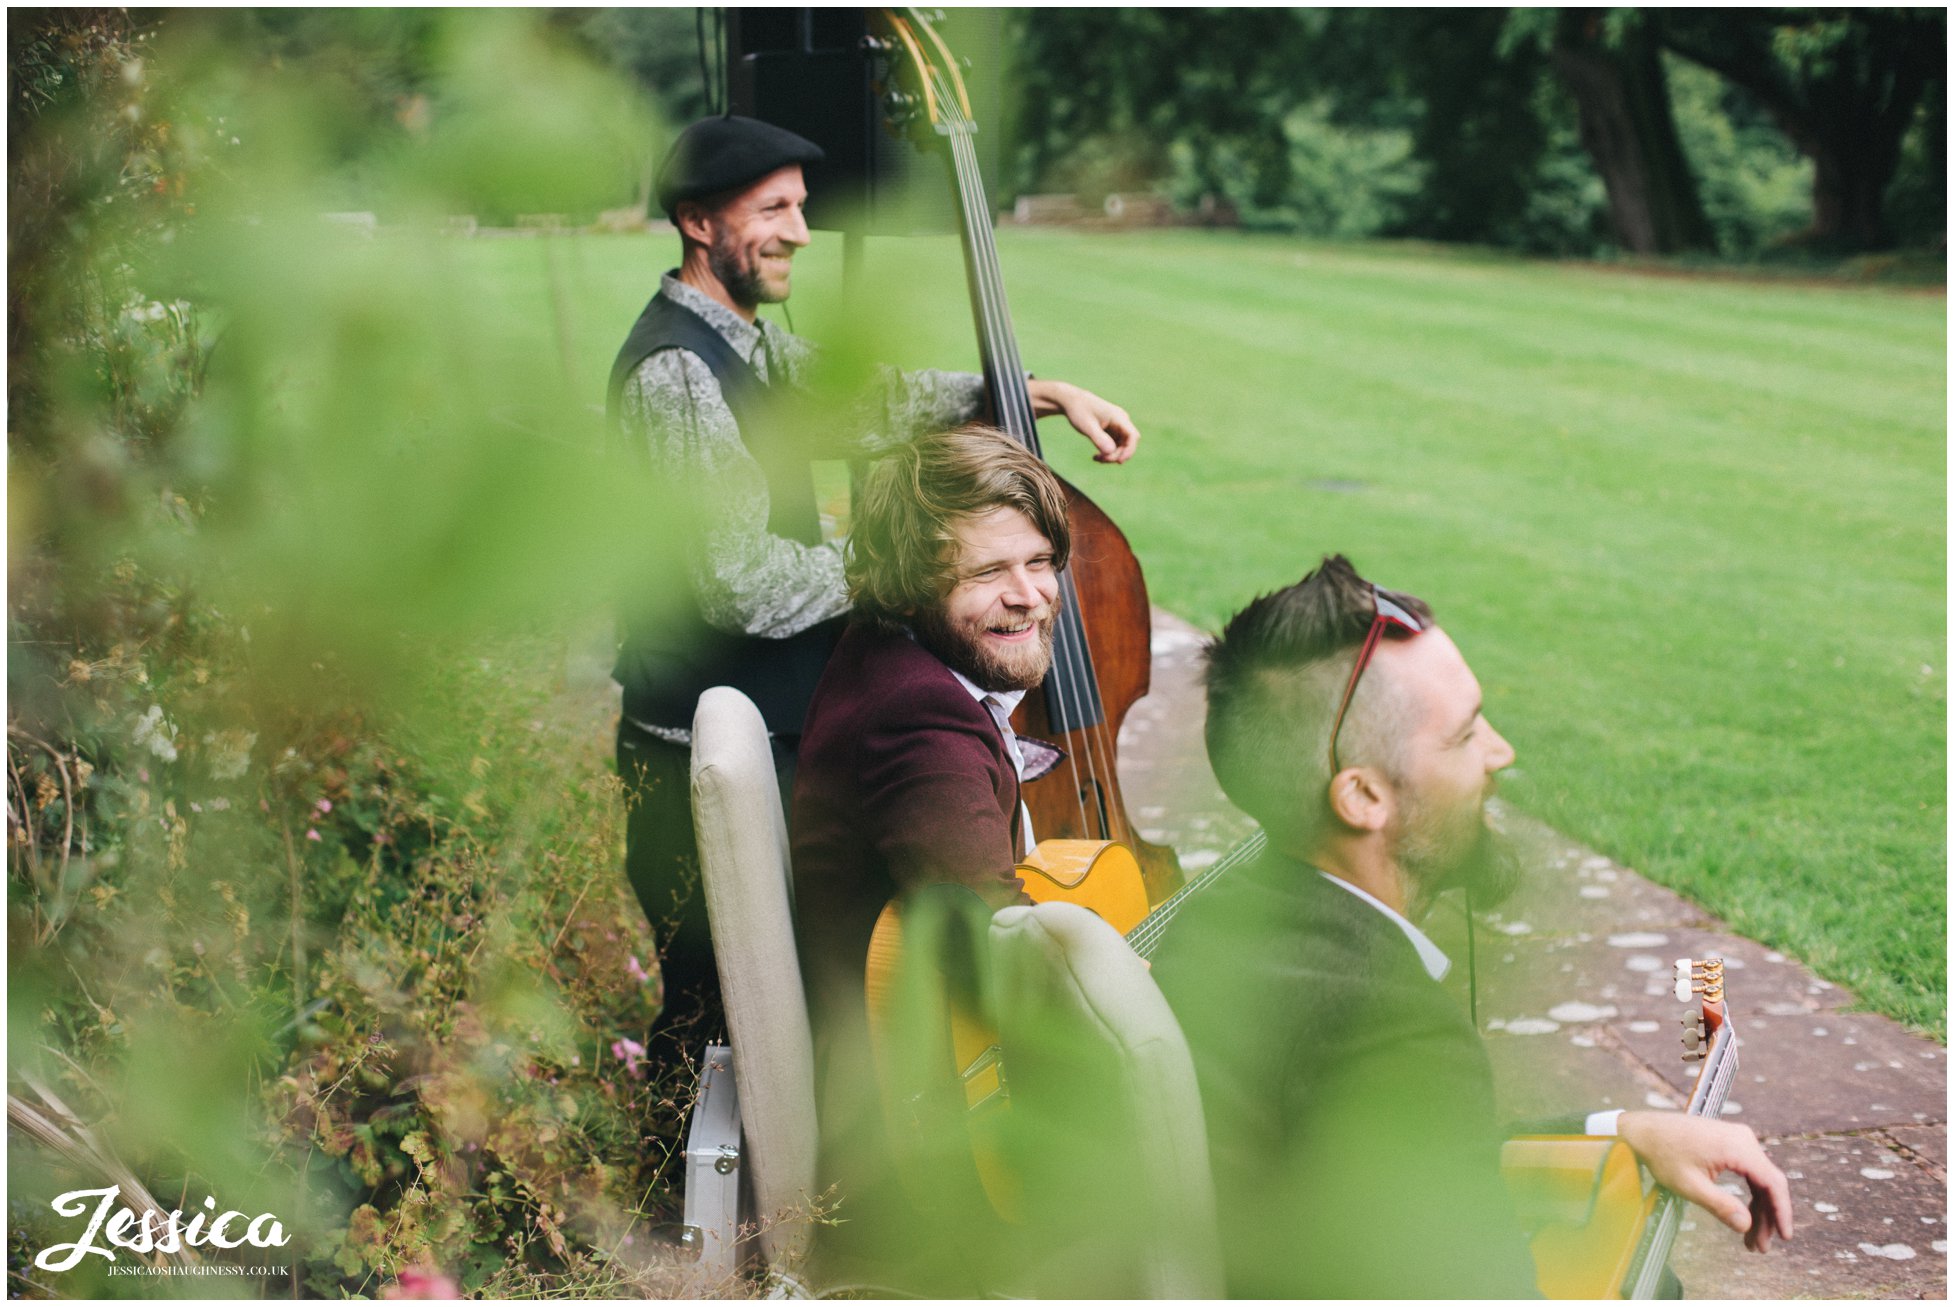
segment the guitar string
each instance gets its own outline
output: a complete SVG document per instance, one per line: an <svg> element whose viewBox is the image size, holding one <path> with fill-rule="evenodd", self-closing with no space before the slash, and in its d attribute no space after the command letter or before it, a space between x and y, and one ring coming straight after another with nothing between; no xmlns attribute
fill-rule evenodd
<svg viewBox="0 0 1954 1307"><path fill-rule="evenodd" d="M1263 842L1259 831L1242 841L1237 849L1183 887L1151 912L1127 938L1139 957L1149 958L1172 920L1187 900L1241 862L1246 860L1260 850Z"/></svg>
<svg viewBox="0 0 1954 1307"><path fill-rule="evenodd" d="M969 123L937 70L930 69L948 129L966 232L970 240L972 278L976 285L979 315L985 355L999 381L997 392L1000 409L1008 405L1012 412L998 414L1007 429L1015 417L1031 451L1042 458L1036 443L1035 424L1022 385L1005 386L1001 378L1019 376L1022 370L1011 334L994 244L985 214L987 209L969 137ZM1083 732L1086 757L1082 760L1069 750L1065 760L1080 830L1089 834L1095 828L1086 811L1084 777L1112 773L1099 755L1105 744L1089 729ZM1084 720L1085 691L1076 682L1078 671L1070 658L1062 658L1053 679L1062 708L1078 720ZM1075 615L1083 623L1074 584L1071 595ZM1088 651L1078 652L1090 665Z"/></svg>
<svg viewBox="0 0 1954 1307"><path fill-rule="evenodd" d="M1187 900L1238 864L1258 854L1266 844L1266 833L1258 829L1246 837L1211 867L1198 875L1155 908L1127 936L1128 942L1142 958L1150 957L1165 929Z"/></svg>
<svg viewBox="0 0 1954 1307"><path fill-rule="evenodd" d="M1656 1217L1640 1247L1632 1270L1633 1288L1624 1296L1634 1298L1651 1298L1677 1233L1683 1200L1664 1189ZM1735 1037L1726 1024L1721 1028L1709 1054L1714 1069L1698 1080L1699 1094L1693 1091L1689 1114L1716 1117L1736 1069Z"/></svg>

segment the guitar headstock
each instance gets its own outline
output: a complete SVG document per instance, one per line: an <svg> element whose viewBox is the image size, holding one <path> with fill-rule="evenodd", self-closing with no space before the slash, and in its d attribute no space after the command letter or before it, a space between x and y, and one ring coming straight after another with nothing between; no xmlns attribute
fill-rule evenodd
<svg viewBox="0 0 1954 1307"><path fill-rule="evenodd" d="M1728 1023L1724 986L1724 964L1721 958L1712 957L1700 960L1679 959L1674 962L1676 999L1681 1002L1692 1004L1690 1011L1682 1018L1684 1051L1682 1057L1685 1062L1702 1061L1717 1035Z"/></svg>

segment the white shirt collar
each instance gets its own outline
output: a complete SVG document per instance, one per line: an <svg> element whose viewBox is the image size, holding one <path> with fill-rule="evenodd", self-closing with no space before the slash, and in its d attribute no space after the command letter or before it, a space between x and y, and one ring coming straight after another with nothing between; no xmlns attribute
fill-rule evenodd
<svg viewBox="0 0 1954 1307"><path fill-rule="evenodd" d="M1007 718L1014 713L1027 692L1023 690L1007 691L995 691L985 690L960 671L950 668L954 677L977 702L983 703L988 699L994 700L1003 708L1003 715Z"/></svg>
<svg viewBox="0 0 1954 1307"><path fill-rule="evenodd" d="M1332 883L1341 887L1374 907L1396 925L1413 945L1424 968L1434 981L1442 981L1450 967L1450 959L1421 930L1396 911L1369 893L1350 882L1319 869L1319 874Z"/></svg>

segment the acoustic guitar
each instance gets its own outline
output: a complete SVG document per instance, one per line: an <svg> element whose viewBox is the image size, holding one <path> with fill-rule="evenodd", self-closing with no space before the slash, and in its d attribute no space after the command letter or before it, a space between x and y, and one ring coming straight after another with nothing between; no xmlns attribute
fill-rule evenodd
<svg viewBox="0 0 1954 1307"><path fill-rule="evenodd" d="M1626 1145L1617 1140L1584 1136L1535 1136L1511 1140L1503 1148L1502 1169L1524 1226L1531 1232L1531 1247L1540 1291L1549 1298L1652 1298L1658 1291L1679 1226L1684 1200L1654 1184ZM1693 1005L1682 1020L1683 1060L1702 1063L1688 1102L1689 1115L1718 1117L1737 1069L1737 1041L1726 1008L1722 959L1676 961L1676 997Z"/></svg>
<svg viewBox="0 0 1954 1307"><path fill-rule="evenodd" d="M1042 841L1017 869L1028 897L1037 903L1064 901L1088 908L1119 930L1141 959L1150 958L1175 914L1195 895L1235 867L1261 853L1267 837L1258 829L1163 901L1149 910L1142 870L1130 850L1110 841L1050 839ZM950 1064L942 1067L961 1083L980 1178L994 1208L1009 1220L1018 1207L1010 1179L983 1140L989 1129L984 1119L1009 1104L1008 1068L985 997L947 987L939 994L935 1025L948 1030ZM865 984L871 1043L885 1087L892 1085L891 1036L897 979L904 960L902 906L899 900L884 907L871 934ZM884 1098L893 1104L900 1095L890 1092Z"/></svg>

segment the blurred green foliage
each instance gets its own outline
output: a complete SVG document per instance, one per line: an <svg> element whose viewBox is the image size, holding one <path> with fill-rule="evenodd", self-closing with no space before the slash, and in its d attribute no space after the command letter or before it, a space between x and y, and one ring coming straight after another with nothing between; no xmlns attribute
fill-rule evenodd
<svg viewBox="0 0 1954 1307"><path fill-rule="evenodd" d="M683 1099L631 1054L658 1010L655 961L617 866L619 799L603 760L604 698L566 684L564 629L588 631L628 573L616 545L626 516L655 551L660 505L607 447L588 383L556 352L510 348L536 334L438 238L446 214L558 211L627 195L661 132L642 96L532 14L415 11L42 11L10 22L9 1090L66 1141L10 1151L13 1268L33 1290L64 1294L371 1294L414 1265L436 1265L470 1291L644 1292L651 1223L674 1218L671 1164ZM31 1265L34 1249L77 1236L47 1206L53 1194L133 1175L164 1205L274 1212L294 1238L289 1249L223 1255L292 1268L276 1281L107 1277L100 1259L59 1277Z"/></svg>

